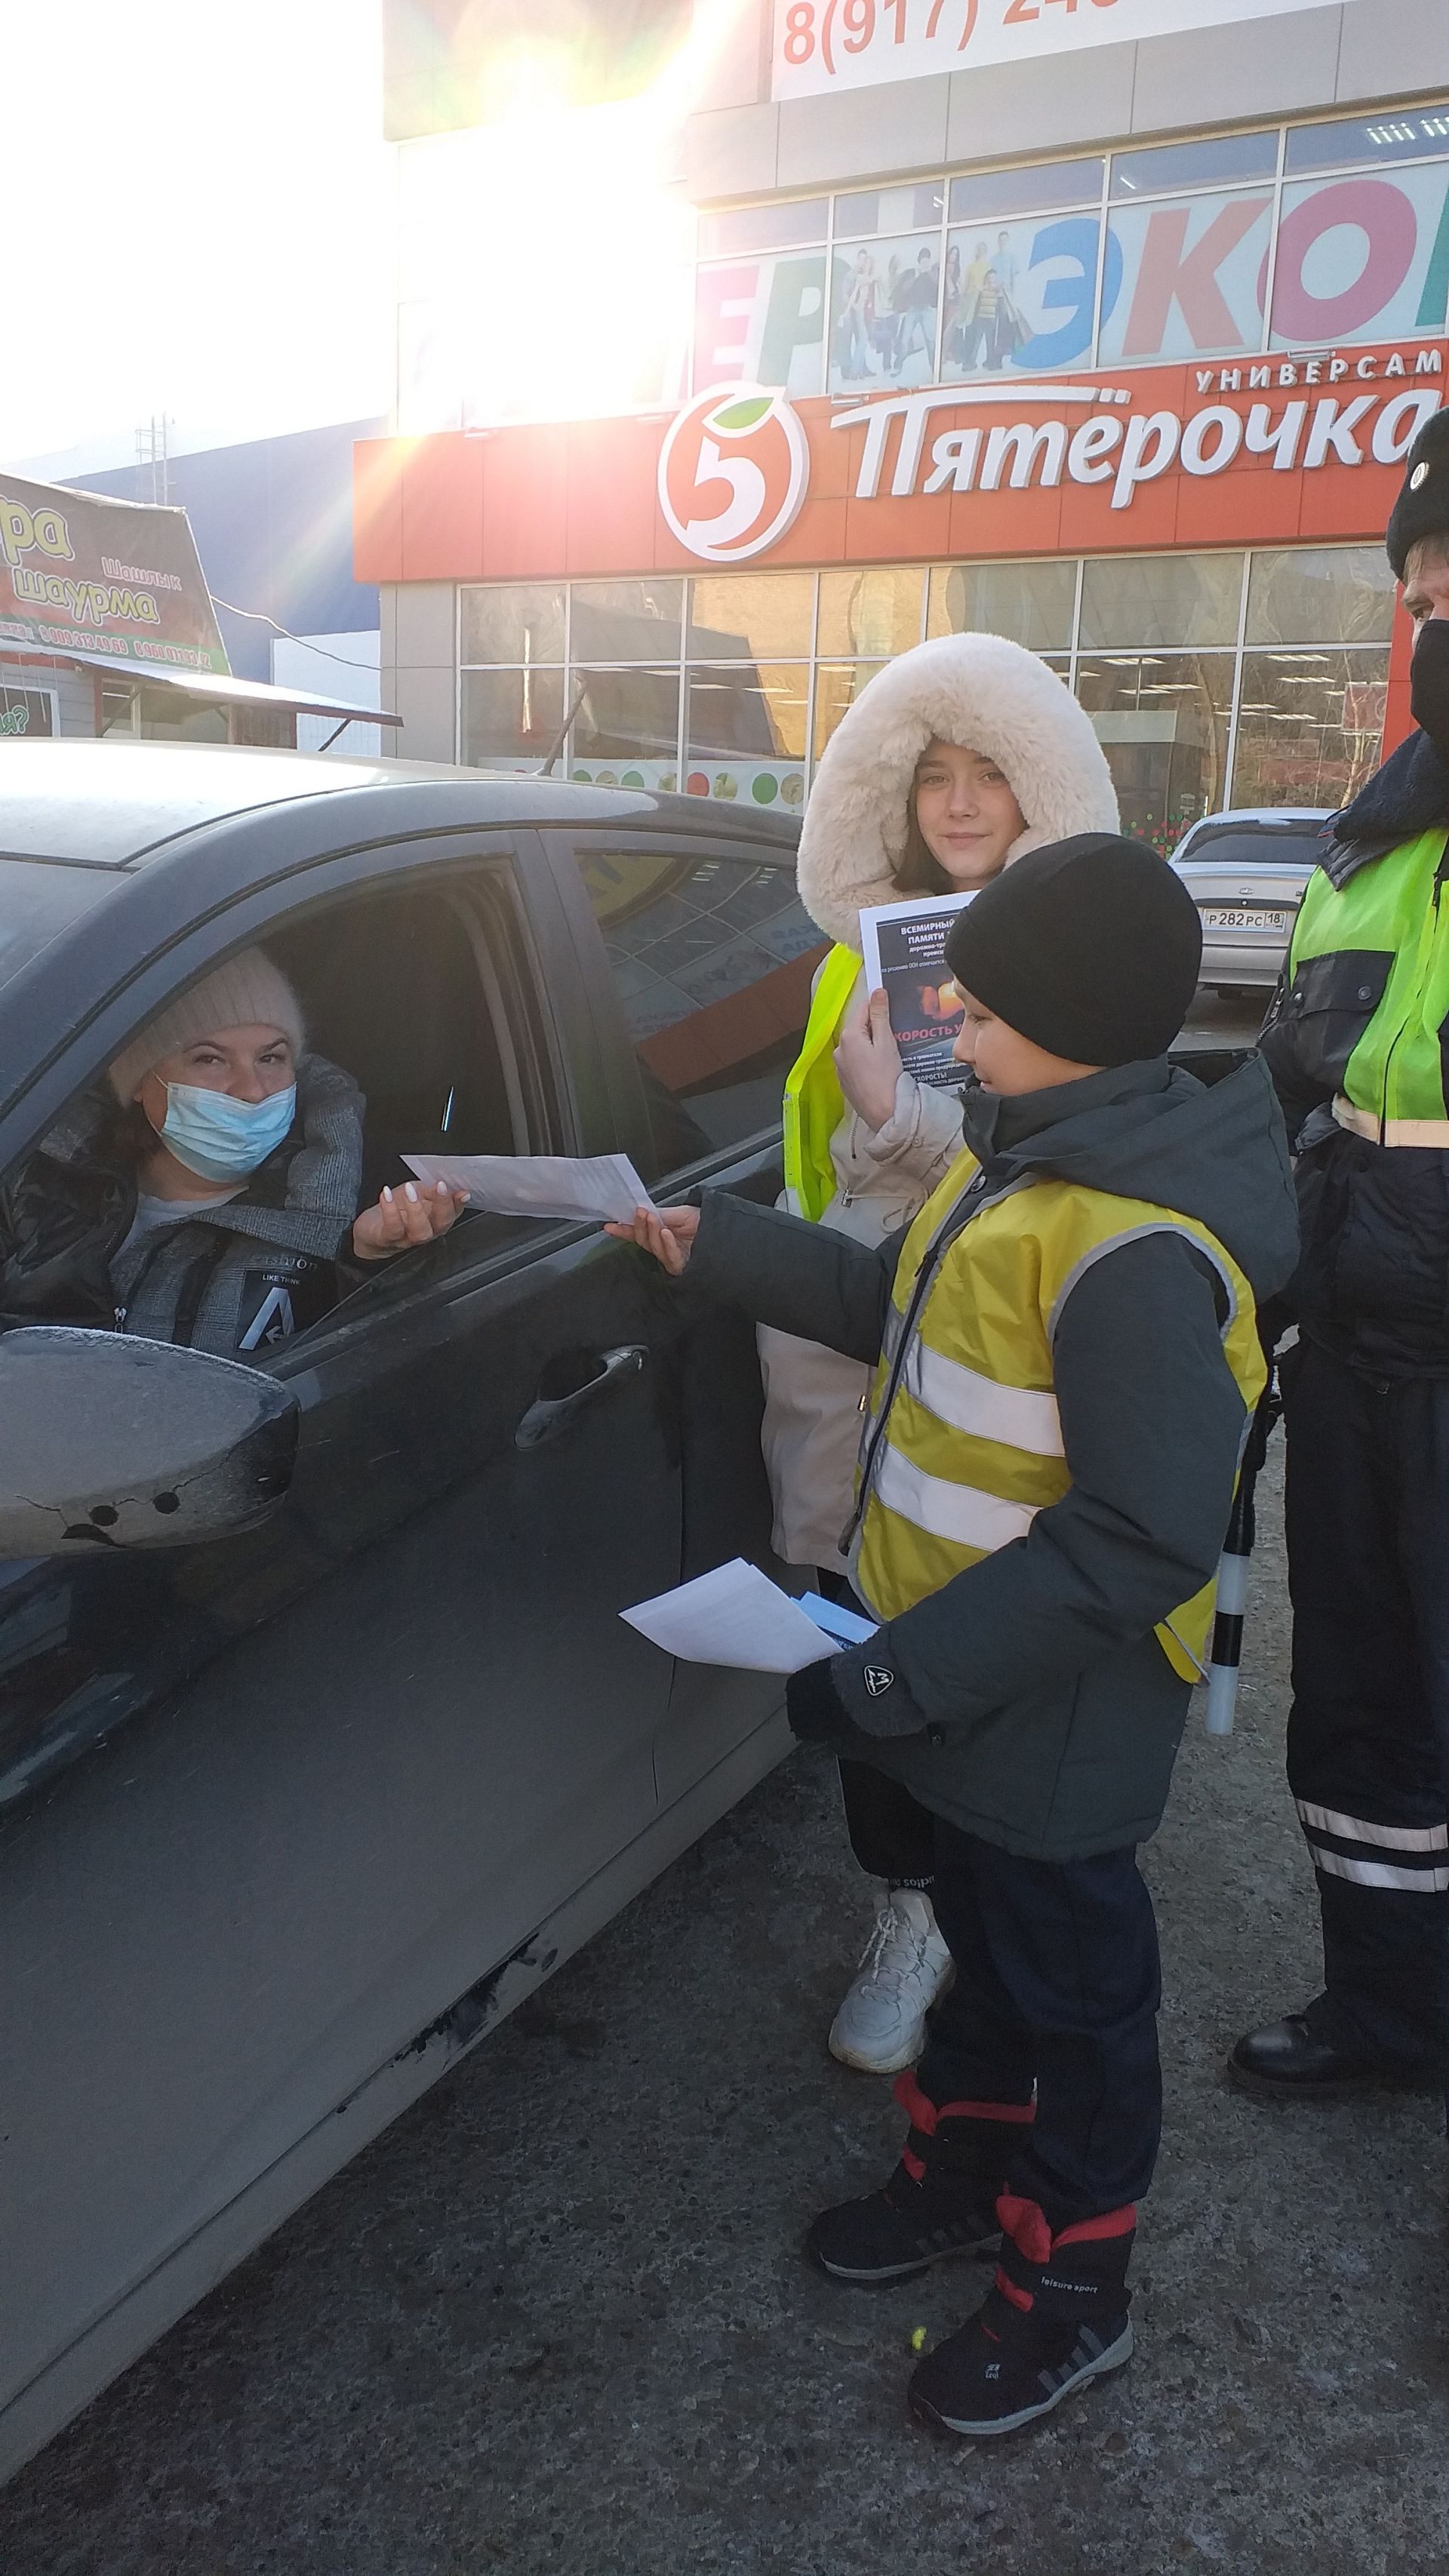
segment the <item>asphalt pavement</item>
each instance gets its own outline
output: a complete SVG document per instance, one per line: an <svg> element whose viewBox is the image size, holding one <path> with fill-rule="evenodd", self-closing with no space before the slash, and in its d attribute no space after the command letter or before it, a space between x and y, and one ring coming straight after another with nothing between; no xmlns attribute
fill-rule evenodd
<svg viewBox="0 0 1449 2576"><path fill-rule="evenodd" d="M1164 1933L1167 2135L1139 2237L1136 2359L1027 2437L988 2448L944 2444L908 2421L904 2398L916 2326L936 2339L974 2305L988 2274L969 2262L893 2290L851 2293L808 2270L798 2244L816 2205L872 2186L892 2165L901 2128L886 2082L839 2069L824 2048L831 2011L870 1925L871 1894L848 1858L828 1762L799 1752L105 2395L0 2496L0 2565L8 2576L599 2576L870 2576L905 2567L1011 2576L1146 2576L1193 2567L1300 2576L1449 2576L1449 2338L1444 2311L1447 2152L1442 2108L1422 2098L1298 2110L1254 2106L1222 2086L1220 2061L1238 2029L1306 1999L1316 1982L1311 1881L1281 1781L1287 1639L1274 1459L1265 1488L1238 1732L1210 1742L1195 1710L1165 1826L1146 1856Z"/></svg>

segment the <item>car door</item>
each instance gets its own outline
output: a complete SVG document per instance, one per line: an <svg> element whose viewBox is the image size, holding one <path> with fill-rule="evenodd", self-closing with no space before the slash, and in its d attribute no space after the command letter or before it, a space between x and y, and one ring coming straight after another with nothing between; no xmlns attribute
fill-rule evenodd
<svg viewBox="0 0 1449 2576"><path fill-rule="evenodd" d="M730 833L706 807L649 825L589 826L545 836L571 900L581 891L603 938L603 967L580 934L580 954L594 959L591 993L602 1036L625 1042L614 1058L634 1077L616 1112L635 1140L636 1161L662 1204L705 1182L771 1201L780 1189L780 1095L808 1016L811 978L825 945L795 893L795 833L789 828ZM760 1453L761 1385L753 1328L729 1309L702 1307L694 1313L681 1355L683 1570L690 1576L742 1553L785 1578L770 1549L771 1514ZM678 1663L654 1757L662 1799L679 1797L755 1729L781 1692L762 1677Z"/></svg>
<svg viewBox="0 0 1449 2576"><path fill-rule="evenodd" d="M15 1685L80 1706L151 1704L15 1805L0 1835L0 2058L31 2070L0 2149L8 2325L3 2336L4 2395L45 2373L105 2312L245 2197L383 2066L651 1826L658 1804L652 1751L667 1712L671 1665L618 1619L619 1609L678 1580L682 1545L677 1330L667 1288L633 1252L581 1227L509 1227L485 1218L372 1277L324 1323L267 1356L303 1408L302 1440L292 1492L264 1528L208 1548L10 1568L0 1640ZM283 881L229 927L282 942L360 880L446 890L476 916L487 962L477 1008L499 1009L520 1143L568 1146L609 1129L609 1088L566 919L526 834L453 840L310 869L305 902ZM176 950L178 985L228 941L225 920Z"/></svg>

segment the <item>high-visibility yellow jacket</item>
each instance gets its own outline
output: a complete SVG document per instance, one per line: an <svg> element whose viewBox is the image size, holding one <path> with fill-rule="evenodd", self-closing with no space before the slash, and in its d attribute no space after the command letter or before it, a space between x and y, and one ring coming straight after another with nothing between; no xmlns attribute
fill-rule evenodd
<svg viewBox="0 0 1449 2576"><path fill-rule="evenodd" d="M1375 1379L1449 1375L1449 830L1443 822L1393 838L1349 839L1342 819L1308 888L1297 920L1288 966L1260 1040L1296 1146L1303 1252L1291 1293L1292 1312L1306 1335ZM1411 736L1359 802L1373 816L1376 799L1400 808L1429 747Z"/></svg>
<svg viewBox="0 0 1449 2576"><path fill-rule="evenodd" d="M833 1051L847 1006L861 972L860 954L838 944L828 954L815 981L810 1013L799 1055L787 1078L783 1098L783 1159L788 1204L793 1212L817 1222L834 1194L837 1184L830 1144L845 1112L844 1097L833 1061Z"/></svg>
<svg viewBox="0 0 1449 2576"><path fill-rule="evenodd" d="M716 1191L707 1193L690 1278L783 1333L812 1333L875 1371L859 1505L858 1582L883 1624L868 1644L835 1657L831 1671L850 1725L839 1746L899 1778L929 1810L1012 1851L1055 1861L1121 1848L1153 1832L1165 1799L1253 1402L1264 1378L1254 1333L1254 1298L1276 1294L1292 1271L1298 1239L1287 1150L1266 1069L1257 1057L1210 1089L1160 1065L1132 1065L1016 1102L964 1095L965 1153L911 1229L873 1248Z"/></svg>
<svg viewBox="0 0 1449 2576"><path fill-rule="evenodd" d="M991 1196L976 1158L966 1152L917 1217L902 1249L862 1450L858 1589L881 1620L893 1619L994 1550L1027 1533L1038 1511L1062 1498L1070 1483L1053 1383L1053 1345L1058 1315L1083 1272L1121 1245L1163 1232L1183 1236L1207 1258L1222 1284L1224 1357L1243 1398L1245 1427L1266 1381L1252 1290L1235 1258L1204 1223L1169 1207L1043 1176ZM1158 1641L1176 1672L1191 1680L1202 1670L1215 1588L1215 1577L1155 1627Z"/></svg>

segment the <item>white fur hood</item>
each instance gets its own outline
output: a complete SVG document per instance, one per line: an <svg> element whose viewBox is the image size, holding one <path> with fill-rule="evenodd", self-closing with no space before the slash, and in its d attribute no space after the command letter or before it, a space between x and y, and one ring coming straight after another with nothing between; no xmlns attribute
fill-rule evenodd
<svg viewBox="0 0 1449 2576"><path fill-rule="evenodd" d="M798 863L798 888L805 908L831 940L859 950L859 910L902 899L893 872L905 850L908 799L917 759L933 737L985 754L1001 766L1028 824L1008 853L1008 862L1043 844L1084 831L1118 831L1118 806L1110 772L1090 721L1058 675L1027 649L996 635L966 634L933 639L903 654L873 677L837 727L818 766L802 829Z"/></svg>

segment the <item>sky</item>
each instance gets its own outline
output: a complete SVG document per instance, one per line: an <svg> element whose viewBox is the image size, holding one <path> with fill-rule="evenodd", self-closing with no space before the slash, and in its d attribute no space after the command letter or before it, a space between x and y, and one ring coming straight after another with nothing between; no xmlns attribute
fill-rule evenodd
<svg viewBox="0 0 1449 2576"><path fill-rule="evenodd" d="M0 463L71 475L133 461L137 426L165 411L176 451L388 412L393 380L394 149L382 141L379 0L49 0L33 14L0 0L11 27L0 201L8 330L0 383ZM22 66L34 85L23 99Z"/></svg>

